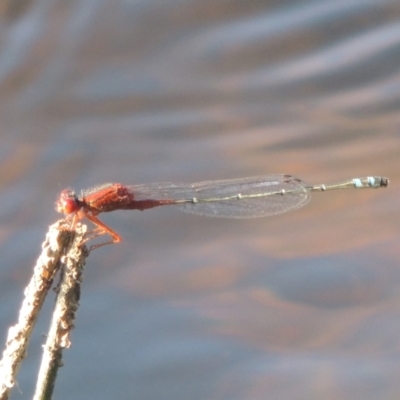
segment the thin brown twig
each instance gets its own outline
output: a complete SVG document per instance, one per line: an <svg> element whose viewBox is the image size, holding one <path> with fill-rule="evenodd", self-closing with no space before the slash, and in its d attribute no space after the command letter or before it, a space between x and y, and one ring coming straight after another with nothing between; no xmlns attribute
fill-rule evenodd
<svg viewBox="0 0 400 400"><path fill-rule="evenodd" d="M72 231L66 229L63 220L51 225L42 246L42 252L35 266L32 277L24 292L24 299L20 311L17 324L9 328L5 349L0 364L0 400L7 400L11 390L14 386L16 381L16 377L22 361L25 356L30 336L47 293L52 285L54 276L61 266L63 255L67 253L72 243L82 243L86 230L86 226L78 226L76 230Z"/></svg>

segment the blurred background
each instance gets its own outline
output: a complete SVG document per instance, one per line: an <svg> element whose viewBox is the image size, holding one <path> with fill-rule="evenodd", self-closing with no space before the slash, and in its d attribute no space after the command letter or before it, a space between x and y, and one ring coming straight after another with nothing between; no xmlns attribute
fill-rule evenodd
<svg viewBox="0 0 400 400"><path fill-rule="evenodd" d="M194 216L166 207L145 211L121 211L102 215L102 219L123 237L123 243L95 250L88 259L71 349L64 352L65 367L60 370L55 391L56 399L230 399L397 399L400 388L400 326L399 215L398 211L400 160L400 3L395 0L100 0L4 0L0 1L0 344L5 343L8 327L15 323L24 292L49 225L61 217L54 209L54 202L61 188L84 189L103 182L142 183L162 181L190 182L280 173L291 173L312 184L331 183L359 176L382 175L392 179L388 189L316 193L308 206L284 215L252 220L229 220ZM54 299L51 293L41 315L11 399L31 399Z"/></svg>

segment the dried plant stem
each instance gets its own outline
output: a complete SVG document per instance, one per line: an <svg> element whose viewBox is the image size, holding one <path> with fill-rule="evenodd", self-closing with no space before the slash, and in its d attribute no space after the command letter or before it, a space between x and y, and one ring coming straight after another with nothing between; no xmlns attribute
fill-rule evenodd
<svg viewBox="0 0 400 400"><path fill-rule="evenodd" d="M46 343L44 346L44 350L35 393L34 400L51 399L58 370L62 365L62 349L70 347L70 333L74 326L75 314L79 306L80 288L83 270L88 253L85 247L80 246L81 242L75 240L69 250L65 257L61 271L57 297L52 319Z"/></svg>
<svg viewBox="0 0 400 400"><path fill-rule="evenodd" d="M15 379L22 361L25 355L30 336L47 293L52 285L54 276L62 264L64 254L68 254L71 245L82 242L86 230L86 226L80 226L73 232L66 230L63 221L59 221L50 227L46 239L42 246L42 252L33 271L33 275L29 283L24 292L24 299L21 307L17 324L9 328L5 349L0 364L0 400L6 400L15 384Z"/></svg>

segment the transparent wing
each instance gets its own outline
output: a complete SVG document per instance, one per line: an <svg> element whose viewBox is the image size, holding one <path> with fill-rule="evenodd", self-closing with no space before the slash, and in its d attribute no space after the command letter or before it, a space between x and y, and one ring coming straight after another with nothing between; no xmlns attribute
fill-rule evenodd
<svg viewBox="0 0 400 400"><path fill-rule="evenodd" d="M268 216L283 213L304 206L310 199L310 189L303 181L290 175L272 175L266 176L234 179L230 180L208 181L191 184L173 183L159 183L130 186L129 189L134 195L135 200L165 200L166 204L173 205L183 211L196 214L208 216L234 218L251 218Z"/></svg>

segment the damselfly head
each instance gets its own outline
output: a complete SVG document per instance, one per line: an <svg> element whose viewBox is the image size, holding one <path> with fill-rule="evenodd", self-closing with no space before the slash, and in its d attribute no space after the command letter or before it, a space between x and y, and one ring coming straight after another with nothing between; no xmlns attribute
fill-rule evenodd
<svg viewBox="0 0 400 400"><path fill-rule="evenodd" d="M78 211L81 207L78 201L74 191L68 189L64 189L60 194L60 195L55 204L55 207L58 212L61 212L67 214L71 214Z"/></svg>

